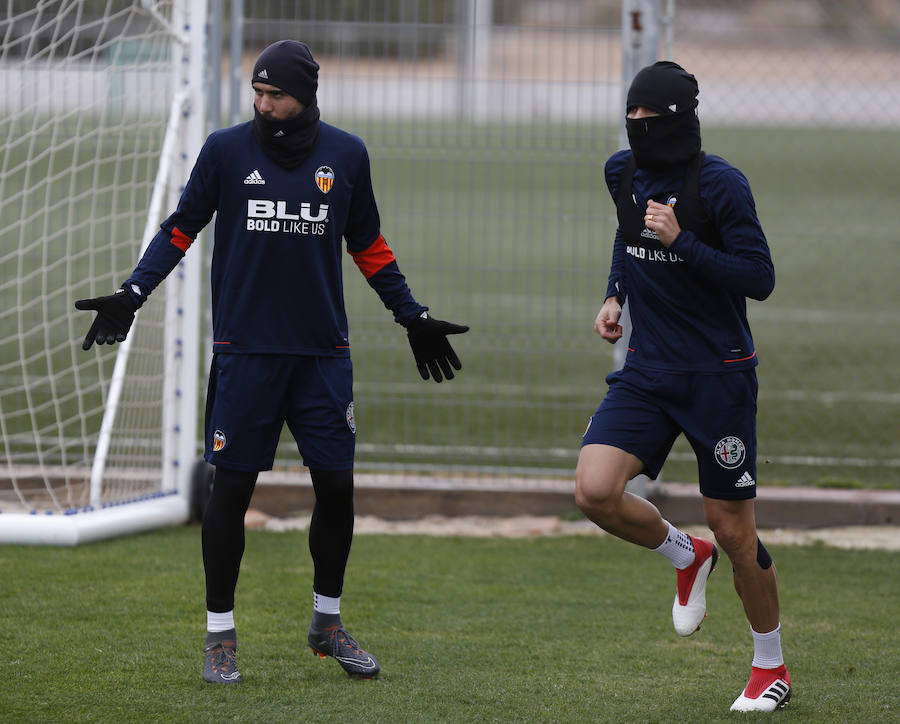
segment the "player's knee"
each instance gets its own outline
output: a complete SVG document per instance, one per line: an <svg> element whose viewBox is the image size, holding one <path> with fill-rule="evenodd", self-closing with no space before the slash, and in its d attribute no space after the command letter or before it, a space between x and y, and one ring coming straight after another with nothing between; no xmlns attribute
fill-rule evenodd
<svg viewBox="0 0 900 724"><path fill-rule="evenodd" d="M757 550L757 533L754 521L752 501L723 501L706 499L705 510L707 522L715 537L716 541L732 562L740 567L744 566L755 565Z"/></svg>
<svg viewBox="0 0 900 724"><path fill-rule="evenodd" d="M214 474L212 496L218 503L246 510L248 506L253 493L258 475L257 472L240 471L217 466Z"/></svg>
<svg viewBox="0 0 900 724"><path fill-rule="evenodd" d="M750 560L755 556L756 546L756 537L753 531L751 536L741 526L733 526L722 523L715 525L709 523L717 543L733 563L742 560Z"/></svg>
<svg viewBox="0 0 900 724"><path fill-rule="evenodd" d="M582 473L576 472L575 501L580 510L593 519L612 515L617 508L621 494L617 494L617 487L601 479Z"/></svg>
<svg viewBox="0 0 900 724"><path fill-rule="evenodd" d="M315 492L317 505L328 507L340 507L353 506L353 470L327 471L310 469L311 476Z"/></svg>
<svg viewBox="0 0 900 724"><path fill-rule="evenodd" d="M258 476L258 472L252 472L236 470L220 466L215 466L214 478L215 484L220 486L240 489L242 490L254 485Z"/></svg>
<svg viewBox="0 0 900 724"><path fill-rule="evenodd" d="M575 503L580 510L586 513L591 506L591 500L588 494L585 490L583 486L579 484L578 480L576 478L576 484L574 494Z"/></svg>

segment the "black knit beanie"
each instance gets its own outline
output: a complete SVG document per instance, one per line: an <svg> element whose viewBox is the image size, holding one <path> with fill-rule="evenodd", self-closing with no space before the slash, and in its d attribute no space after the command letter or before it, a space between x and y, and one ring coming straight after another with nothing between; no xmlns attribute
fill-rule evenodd
<svg viewBox="0 0 900 724"><path fill-rule="evenodd" d="M254 67L251 83L260 82L274 86L290 94L306 107L316 104L316 98L319 64L315 61L309 48L305 43L293 40L282 40L267 46L260 55Z"/></svg>
<svg viewBox="0 0 900 724"><path fill-rule="evenodd" d="M679 65L671 61L660 61L639 71L633 80L627 95L626 110L640 105L663 115L671 114L695 109L698 104L697 98L699 90L696 78Z"/></svg>

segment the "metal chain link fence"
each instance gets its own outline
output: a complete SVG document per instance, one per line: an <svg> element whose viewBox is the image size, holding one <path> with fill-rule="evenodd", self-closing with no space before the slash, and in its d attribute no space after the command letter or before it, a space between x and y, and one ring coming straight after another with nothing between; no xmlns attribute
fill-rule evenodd
<svg viewBox="0 0 900 724"><path fill-rule="evenodd" d="M240 111L242 121L250 115L249 66L264 45L287 36L308 42L321 65L319 99L323 119L358 134L368 143L383 230L416 297L438 317L471 325L470 333L452 340L464 364L457 380L439 385L419 380L403 333L348 259L345 282L356 376L359 469L494 475L529 474L571 476L585 424L607 390L603 378L614 367L612 349L591 330L605 290L616 221L602 175L604 161L619 145L622 116L622 4L611 0L492 2L477 0L300 3L260 0L244 7ZM671 57L698 76L704 148L729 160L749 177L776 265L777 291L765 302L748 304L760 359L759 478L764 483L900 486L900 320L900 256L894 211L900 168L900 3L895 0L696 2L680 0L658 30L672 38ZM669 480L696 481L695 462L687 444L679 440L662 476ZM297 467L299 458L287 435L279 448L279 467Z"/></svg>

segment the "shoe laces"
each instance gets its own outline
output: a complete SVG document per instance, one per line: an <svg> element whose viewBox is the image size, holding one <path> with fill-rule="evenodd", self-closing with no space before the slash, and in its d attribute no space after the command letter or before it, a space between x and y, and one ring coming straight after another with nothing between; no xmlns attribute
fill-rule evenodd
<svg viewBox="0 0 900 724"><path fill-rule="evenodd" d="M234 648L226 647L221 643L217 643L210 648L208 652L213 670L225 669L234 664L236 656Z"/></svg>
<svg viewBox="0 0 900 724"><path fill-rule="evenodd" d="M332 635L337 644L344 647L349 648L356 654L362 654L363 651L356 640L342 627L335 629Z"/></svg>

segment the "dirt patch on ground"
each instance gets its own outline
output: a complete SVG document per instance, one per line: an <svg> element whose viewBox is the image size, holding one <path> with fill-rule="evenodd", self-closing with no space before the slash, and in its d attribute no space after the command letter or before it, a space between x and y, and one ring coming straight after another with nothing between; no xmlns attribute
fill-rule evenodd
<svg viewBox="0 0 900 724"><path fill-rule="evenodd" d="M382 534L521 538L526 537L576 535L602 536L606 534L587 520L568 521L554 516L528 516L506 517L467 516L453 517L431 515L416 520L391 521L369 516L357 516L355 524L355 534ZM809 530L777 529L759 531L766 543L806 545L820 543L838 548L900 551L900 526L853 526ZM309 515L286 518L270 516L252 509L247 515L246 526L271 531L283 531L309 528ZM694 535L710 536L710 530L702 526L685 526L686 531Z"/></svg>

